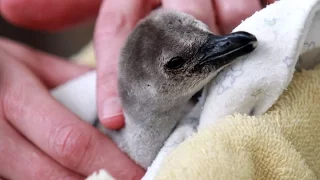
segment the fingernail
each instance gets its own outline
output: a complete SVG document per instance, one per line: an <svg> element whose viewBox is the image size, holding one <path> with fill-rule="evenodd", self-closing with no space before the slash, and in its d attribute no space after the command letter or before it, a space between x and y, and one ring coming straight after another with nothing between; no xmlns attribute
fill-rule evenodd
<svg viewBox="0 0 320 180"><path fill-rule="evenodd" d="M105 119L111 118L116 116L120 116L122 113L121 103L119 98L108 98L104 101L103 105L102 114L102 118Z"/></svg>
<svg viewBox="0 0 320 180"><path fill-rule="evenodd" d="M124 118L121 114L120 116L116 116L106 119L104 119L100 122L102 123L105 128L106 126L106 128L115 130L120 129L125 125Z"/></svg>

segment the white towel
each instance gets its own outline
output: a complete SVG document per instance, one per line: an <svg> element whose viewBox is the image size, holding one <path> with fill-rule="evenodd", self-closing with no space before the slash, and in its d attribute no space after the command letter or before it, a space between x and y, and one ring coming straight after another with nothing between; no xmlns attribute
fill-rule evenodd
<svg viewBox="0 0 320 180"><path fill-rule="evenodd" d="M303 1L297 0L281 0L256 13L241 23L234 31L246 31L252 33L257 37L259 45L255 51L241 58L244 60L239 61L225 69L218 77L214 79L208 87L208 93L201 117L199 128L203 128L227 115L234 114L235 112L256 115L260 115L266 112L275 102L286 88L292 79L296 64L300 54L320 46L320 12L318 12L320 4L318 0L307 0ZM314 61L308 63L309 58L302 58L303 61L298 64L304 67L314 66ZM319 56L319 52L314 54Z"/></svg>

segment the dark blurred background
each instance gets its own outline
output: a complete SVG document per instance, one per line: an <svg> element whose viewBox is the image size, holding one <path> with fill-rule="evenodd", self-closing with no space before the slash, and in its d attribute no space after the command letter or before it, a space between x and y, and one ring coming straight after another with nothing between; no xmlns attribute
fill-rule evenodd
<svg viewBox="0 0 320 180"><path fill-rule="evenodd" d="M94 26L94 20L63 31L51 33L28 30L13 26L7 22L0 16L0 36L4 36L9 38L29 45L35 48L60 56L64 57L68 57L79 51L83 47L92 39L93 32Z"/></svg>

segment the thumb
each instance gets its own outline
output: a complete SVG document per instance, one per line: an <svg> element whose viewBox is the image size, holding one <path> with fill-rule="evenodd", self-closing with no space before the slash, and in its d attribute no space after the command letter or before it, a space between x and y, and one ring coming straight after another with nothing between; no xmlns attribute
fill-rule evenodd
<svg viewBox="0 0 320 180"><path fill-rule="evenodd" d="M119 99L117 86L118 61L121 49L125 42L127 37L138 21L151 11L155 4L153 1L141 0L133 0L121 1L112 0L108 1L104 1L101 8L97 21L94 39L97 61L97 95L98 115L101 122L106 128L115 129L121 128L124 124L124 117L123 119L121 104Z"/></svg>

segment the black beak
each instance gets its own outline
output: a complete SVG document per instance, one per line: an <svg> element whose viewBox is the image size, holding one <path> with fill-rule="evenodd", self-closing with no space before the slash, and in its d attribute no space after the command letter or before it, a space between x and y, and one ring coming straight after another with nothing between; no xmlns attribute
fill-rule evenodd
<svg viewBox="0 0 320 180"><path fill-rule="evenodd" d="M200 51L201 54L203 54L200 64L203 65L214 65L218 67L221 67L230 63L235 59L241 56L249 53L253 51L257 46L257 38L253 35L249 33L240 31L223 36L218 36L210 34L207 41L203 46Z"/></svg>

